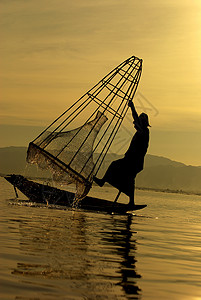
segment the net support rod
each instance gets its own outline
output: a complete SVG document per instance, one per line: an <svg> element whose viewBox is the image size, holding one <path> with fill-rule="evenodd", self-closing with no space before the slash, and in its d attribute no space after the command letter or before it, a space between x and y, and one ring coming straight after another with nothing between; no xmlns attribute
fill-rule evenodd
<svg viewBox="0 0 201 300"><path fill-rule="evenodd" d="M132 66L131 64L130 66L124 75L125 76L120 75L122 76L119 80L117 84L121 84L119 83L124 79L123 83L118 87L117 91L114 92L114 90L116 87L114 86L113 90L111 90L109 94L105 98L103 102L106 106L103 113L107 110L107 107L111 107L108 105L110 105L112 101L118 94L117 94L121 89L125 83L127 78L126 75L130 76L129 75L129 70ZM80 146L77 150L75 154L72 158L69 164L71 164L74 159L79 151L86 141L92 131L93 130L95 125L91 129L87 136ZM104 103L105 101L112 93L114 94L112 97L112 98L108 104L106 104ZM57 156L62 153L67 146L66 144L62 149ZM115 116L117 116L118 112L119 108L120 110L121 105L120 105L114 115ZM83 126L87 123L94 113L88 118L88 119ZM72 137L71 141L68 142L68 144L72 141L75 136L73 137ZM88 94L89 96L89 93L88 91L85 95ZM101 91L102 90L101 87L103 86L100 86ZM101 105L102 104L99 104L99 108ZM98 94L101 92L99 91L97 94ZM75 134L77 135L79 131ZM108 78L108 82L109 84L109 80ZM103 89L105 86L104 84ZM91 97L94 93L92 95L90 94ZM114 118L113 116L112 121ZM82 171L84 168L83 166ZM102 81L103 80L99 81L102 82ZM129 87L128 91L130 89ZM96 92L98 90L97 88ZM85 163L84 167L86 165ZM80 129L81 130L82 126ZM110 79L111 81L111 78ZM135 82L134 83L135 85ZM97 112L97 109L96 110ZM111 125L111 122L110 123Z"/></svg>
<svg viewBox="0 0 201 300"><path fill-rule="evenodd" d="M116 125L112 131L105 145L102 150L102 151L95 164L94 165L92 172L93 172L102 154L103 156L103 158L101 161L101 162L98 169L99 170L102 163L117 133L125 115L128 109L127 109L124 115L121 119L122 119L118 127L115 127L118 125L118 121L117 120ZM101 141L103 137L109 129L110 126L113 122L115 115L114 116L108 125L104 133L95 148L85 164L82 169L83 170L88 161L95 151ZM141 68L140 67L135 76L133 82L133 86L138 85L139 81L139 74L138 74L141 70ZM125 96L127 96L127 94L132 85L131 83L126 93L125 92ZM117 113L121 106L123 102L123 101L122 101L117 111L115 112ZM126 103L123 109L123 112L125 109ZM106 149L106 151L104 155L103 154L105 149ZM131 88L131 94L132 92L133 88L132 90ZM112 141L109 143L110 139ZM115 132L115 128L117 128L116 130ZM108 144L108 148L106 148L107 146ZM119 90L121 88L120 86ZM88 175L91 176L91 175L92 174ZM133 95L134 97L134 92ZM98 170L96 173L97 174ZM124 98L122 99L124 100ZM112 136L113 134L113 138Z"/></svg>
<svg viewBox="0 0 201 300"><path fill-rule="evenodd" d="M33 140L33 142L35 141L45 132L52 126L62 117L78 103L85 95L85 94L82 96L75 102L66 110L57 118L47 127ZM120 67L122 68L123 66L127 64L129 60L133 60L137 59L140 60L134 56L132 56L123 62L118 66L109 72L103 79L104 79L109 76L109 75ZM101 79L98 83L89 90L87 91L89 92L97 86L98 86L101 81Z"/></svg>

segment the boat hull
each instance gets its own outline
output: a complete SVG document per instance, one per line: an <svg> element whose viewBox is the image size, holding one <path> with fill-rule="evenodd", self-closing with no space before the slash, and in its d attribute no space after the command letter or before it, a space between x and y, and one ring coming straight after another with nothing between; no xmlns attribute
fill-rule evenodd
<svg viewBox="0 0 201 300"><path fill-rule="evenodd" d="M4 177L11 184L25 195L30 201L38 203L58 205L69 207L73 206L74 193L64 190L59 189L51 186L35 182L28 179L21 175L12 174ZM112 213L112 212L117 213L126 213L128 210L128 205L120 203L115 203L111 201L88 196L85 197L85 198L78 202L78 208L87 210L100 211ZM133 210L137 210L146 207L146 205L135 205Z"/></svg>

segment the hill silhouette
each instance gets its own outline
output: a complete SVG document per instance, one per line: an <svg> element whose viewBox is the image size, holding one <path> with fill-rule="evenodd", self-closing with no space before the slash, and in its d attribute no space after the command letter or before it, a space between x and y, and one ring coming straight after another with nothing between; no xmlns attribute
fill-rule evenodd
<svg viewBox="0 0 201 300"><path fill-rule="evenodd" d="M201 193L201 167L189 166L182 163L171 160L167 158L153 155L147 154L145 160L145 166L143 171L139 173L136 179L136 185L138 188L142 188L166 190L182 191L196 193ZM0 148L0 174L20 174L31 177L39 177L44 176L44 172L38 172L36 166L31 166L27 167L26 159L26 155L27 147L6 147L4 148ZM115 154L108 154L104 163L102 173L101 171L100 177L104 173L111 161L115 160L120 158L120 156Z"/></svg>

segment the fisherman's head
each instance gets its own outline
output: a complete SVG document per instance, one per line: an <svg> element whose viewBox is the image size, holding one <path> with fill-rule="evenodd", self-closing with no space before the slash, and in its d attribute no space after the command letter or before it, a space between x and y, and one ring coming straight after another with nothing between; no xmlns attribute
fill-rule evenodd
<svg viewBox="0 0 201 300"><path fill-rule="evenodd" d="M139 119L141 126L146 127L152 127L149 125L149 121L148 116L146 113L142 113L139 115Z"/></svg>

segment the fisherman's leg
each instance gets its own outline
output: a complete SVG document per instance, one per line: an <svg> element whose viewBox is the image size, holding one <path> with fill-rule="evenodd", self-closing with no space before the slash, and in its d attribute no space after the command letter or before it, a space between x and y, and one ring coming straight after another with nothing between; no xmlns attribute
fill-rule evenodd
<svg viewBox="0 0 201 300"><path fill-rule="evenodd" d="M134 200L135 186L135 178L133 184L130 195L129 196L129 205L128 203L129 208L130 208L134 207L135 203Z"/></svg>
<svg viewBox="0 0 201 300"><path fill-rule="evenodd" d="M98 178L95 176L94 175L93 179L97 185L98 184L101 188L105 183L106 181L109 182L110 182L110 179L113 175L114 177L114 172L116 172L115 165L116 165L116 161L113 161L108 168L103 178L102 179Z"/></svg>
<svg viewBox="0 0 201 300"><path fill-rule="evenodd" d="M104 184L105 182L105 178L104 180L105 176L101 179L96 177L95 175L93 178L94 182L100 186L101 188Z"/></svg>

